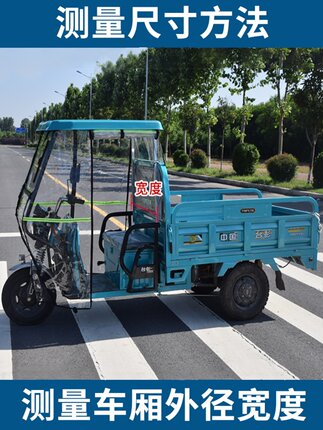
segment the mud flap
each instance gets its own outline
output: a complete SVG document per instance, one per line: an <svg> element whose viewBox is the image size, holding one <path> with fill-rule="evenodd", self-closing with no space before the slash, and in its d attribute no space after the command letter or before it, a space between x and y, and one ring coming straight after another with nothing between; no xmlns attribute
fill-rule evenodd
<svg viewBox="0 0 323 430"><path fill-rule="evenodd" d="M275 272L275 276L276 286L278 290L285 290L285 285L283 280L281 271L280 270L276 270Z"/></svg>

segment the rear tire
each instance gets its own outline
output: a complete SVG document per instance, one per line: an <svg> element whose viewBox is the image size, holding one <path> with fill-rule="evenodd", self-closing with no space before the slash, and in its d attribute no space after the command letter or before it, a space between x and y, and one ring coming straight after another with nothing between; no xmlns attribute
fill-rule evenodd
<svg viewBox="0 0 323 430"><path fill-rule="evenodd" d="M224 312L229 319L240 320L248 320L257 316L263 309L267 302L269 294L269 286L268 279L265 273L257 264L249 262L243 262L238 264L225 275L221 283L220 302L222 308Z"/></svg>
<svg viewBox="0 0 323 430"><path fill-rule="evenodd" d="M50 315L55 305L56 297L56 291L49 291L46 287L41 284L42 292L42 301L38 302L34 292L29 298L27 293L31 280L30 268L22 268L10 275L3 288L2 295L2 302L4 311L11 320L20 325L33 325L41 322Z"/></svg>

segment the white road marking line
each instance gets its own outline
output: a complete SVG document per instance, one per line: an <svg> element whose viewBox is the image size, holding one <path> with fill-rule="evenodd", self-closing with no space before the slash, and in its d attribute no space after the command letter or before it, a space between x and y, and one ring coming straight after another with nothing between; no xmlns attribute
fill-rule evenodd
<svg viewBox="0 0 323 430"><path fill-rule="evenodd" d="M18 232L9 232L7 233L0 233L0 238L7 238L20 237L20 233ZM90 230L80 230L80 235L90 236L91 232ZM100 234L100 230L94 230L93 233L94 235L98 235Z"/></svg>
<svg viewBox="0 0 323 430"><path fill-rule="evenodd" d="M23 155L19 152L13 149L14 148L9 148L9 150L10 150L22 158L28 162L31 162L31 159Z"/></svg>
<svg viewBox="0 0 323 430"><path fill-rule="evenodd" d="M318 261L323 262L323 252L319 252L318 255Z"/></svg>
<svg viewBox="0 0 323 430"><path fill-rule="evenodd" d="M0 379L13 379L12 364L12 354L10 324L10 320L4 312L1 299L0 300L0 364ZM4 284L7 279L7 261L0 261L0 295L2 295L2 289Z"/></svg>
<svg viewBox="0 0 323 430"><path fill-rule="evenodd" d="M80 235L86 235L90 236L91 235L91 231L89 230L80 230ZM100 234L100 230L94 230L93 233L93 235L98 235Z"/></svg>
<svg viewBox="0 0 323 430"><path fill-rule="evenodd" d="M80 311L74 315L97 370L101 379L158 379L154 372L120 322L106 302L102 301L93 301L91 310Z"/></svg>
<svg viewBox="0 0 323 430"><path fill-rule="evenodd" d="M287 322L318 341L323 344L323 319L315 315L290 301L275 293L270 290L269 299L265 308Z"/></svg>
<svg viewBox="0 0 323 430"><path fill-rule="evenodd" d="M169 307L173 313L179 317L207 346L242 379L298 379L295 375L274 360L252 342L194 298L190 296L179 295L181 296L170 295L166 296L159 296L159 299Z"/></svg>
<svg viewBox="0 0 323 430"><path fill-rule="evenodd" d="M8 149L17 154L20 156L22 156L20 153L12 148L8 148Z"/></svg>
<svg viewBox="0 0 323 430"><path fill-rule="evenodd" d="M7 233L0 233L0 238L5 238L20 237L20 233L18 232L9 232Z"/></svg>
<svg viewBox="0 0 323 430"><path fill-rule="evenodd" d="M290 264L286 267L280 269L282 273L315 289L323 293L323 279L319 276L309 272L305 270L295 266L295 265ZM280 265L286 265L286 261L278 259L274 260Z"/></svg>

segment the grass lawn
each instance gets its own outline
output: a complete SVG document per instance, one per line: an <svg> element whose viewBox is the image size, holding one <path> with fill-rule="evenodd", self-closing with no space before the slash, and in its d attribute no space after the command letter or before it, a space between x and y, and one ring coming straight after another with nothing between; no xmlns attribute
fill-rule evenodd
<svg viewBox="0 0 323 430"><path fill-rule="evenodd" d="M209 176L216 178L230 179L235 180L248 182L256 184L260 184L271 185L291 189L315 192L323 194L323 188L313 188L312 184L307 184L306 175L308 171L308 166L300 166L297 173L301 173L302 178L298 177L289 182L273 182L273 181L268 174L264 164L259 164L254 175L246 176L239 176L232 170L231 163L229 169L227 164L221 172L219 168L207 168L195 169L190 167L184 168L176 167L172 162L168 162L167 167L172 170Z"/></svg>

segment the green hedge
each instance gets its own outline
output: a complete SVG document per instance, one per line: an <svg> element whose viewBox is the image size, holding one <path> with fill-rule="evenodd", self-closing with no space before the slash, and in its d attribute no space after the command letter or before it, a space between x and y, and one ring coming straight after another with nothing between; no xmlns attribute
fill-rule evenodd
<svg viewBox="0 0 323 430"><path fill-rule="evenodd" d="M118 147L116 144L101 144L100 147L100 152L103 154L111 156L114 156Z"/></svg>
<svg viewBox="0 0 323 430"><path fill-rule="evenodd" d="M285 154L276 155L267 160L266 165L268 172L270 176L274 182L289 182L295 177L297 169L298 163L297 159L291 154Z"/></svg>
<svg viewBox="0 0 323 430"><path fill-rule="evenodd" d="M124 158L129 156L129 147L125 147L121 146L119 147L117 147L117 148L114 155L117 157Z"/></svg>
<svg viewBox="0 0 323 430"><path fill-rule="evenodd" d="M234 149L233 153L232 162L232 166L235 171L238 175L242 175L244 176L249 175L253 175L256 170L256 166L259 160L260 156L259 152L256 146L252 144L244 143L239 143Z"/></svg>
<svg viewBox="0 0 323 430"><path fill-rule="evenodd" d="M190 156L192 169L193 168L204 168L207 166L208 162L207 156L206 155L204 151L200 149L196 149L194 150L193 150Z"/></svg>
<svg viewBox="0 0 323 430"><path fill-rule="evenodd" d="M187 166L189 162L189 157L184 151L179 149L180 150L176 150L173 155L173 160L176 167L187 167Z"/></svg>

